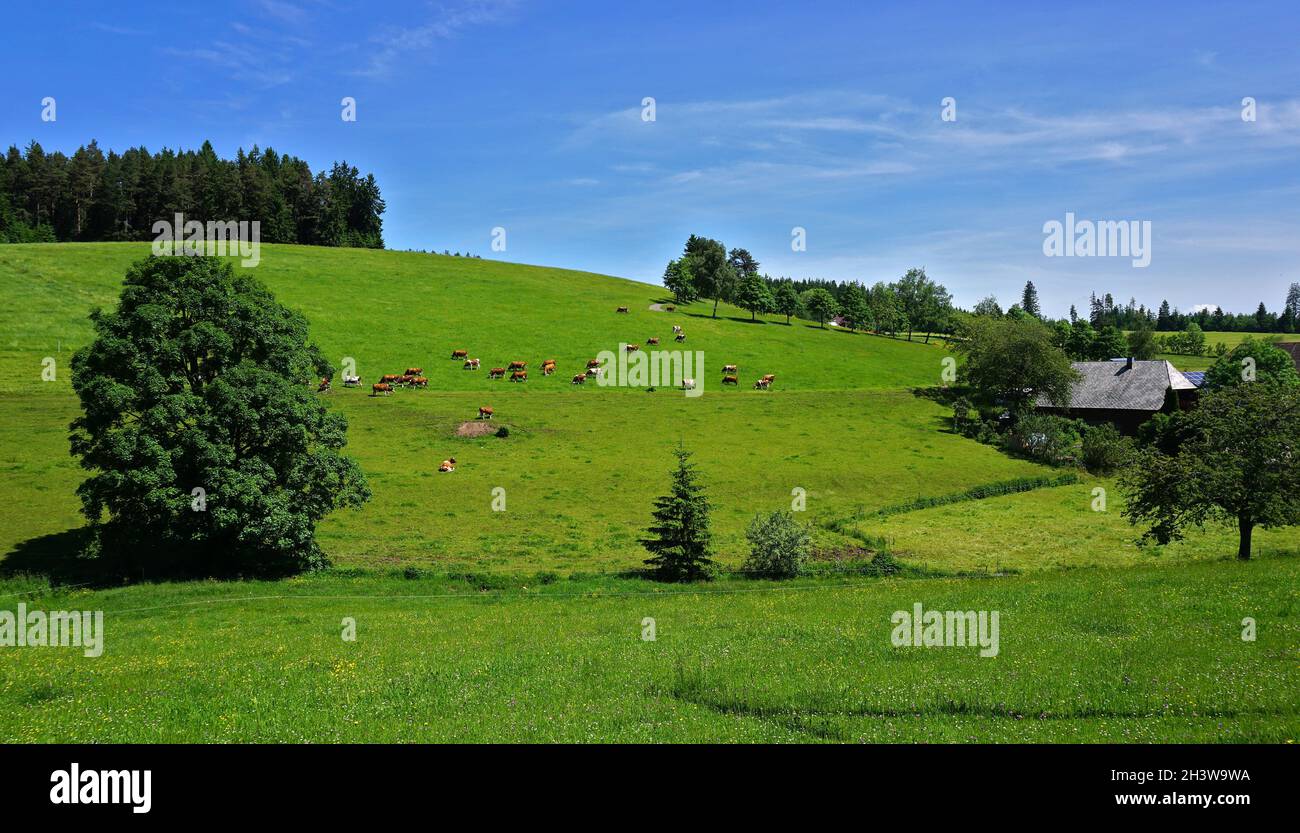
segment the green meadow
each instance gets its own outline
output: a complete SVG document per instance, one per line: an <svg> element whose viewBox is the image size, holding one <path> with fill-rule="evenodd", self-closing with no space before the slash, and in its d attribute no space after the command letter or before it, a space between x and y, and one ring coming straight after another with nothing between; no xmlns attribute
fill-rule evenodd
<svg viewBox="0 0 1300 833"><path fill-rule="evenodd" d="M332 514L318 530L333 570L278 582L144 583L126 587L78 587L78 464L68 455L67 426L79 409L66 371L71 352L90 339L89 309L113 304L128 264L148 254L148 244L53 244L1 246L0 383L0 608L104 609L107 631L105 655L91 660L73 649L0 649L0 740L28 741L737 740L770 741L1289 741L1297 735L1298 544L1294 529L1256 533L1257 562L1236 564L1233 532L1212 528L1166 548L1138 548L1115 483L1081 475L1076 483L886 515L880 509L989 484L1061 474L953 434L945 410L915 390L939 385L945 346L837 331L730 308L696 304L667 313L663 288L590 273L415 253L266 245L255 273L281 301L307 315L313 338L337 367L352 359L365 385L323 394L349 421L349 445L375 496L364 508ZM821 570L818 577L777 584L729 576L707 587L666 587L626 575L646 556L638 544L679 442L693 451L713 506L718 559L739 568L750 517L804 500L822 567L868 551L889 551L903 569L889 578ZM657 336L671 350L673 324L687 332L684 349L704 352L703 394L569 383L591 357ZM1001 610L1002 650L994 659L970 649L894 648L888 616L917 602L936 609ZM430 388L369 397L370 381L420 365ZM509 436L460 436L484 404ZM527 383L487 380L487 368L527 360ZM721 388L722 365L740 365L741 386ZM449 358L456 348L483 359L478 373ZM1242 618L1258 620L1258 641L1241 641ZM356 618L356 642L339 638L342 618ZM752 390L754 378L776 373L773 391ZM641 640L643 617L656 619L656 641ZM560 371L542 378L540 362L554 358ZM446 457L458 459L454 474L436 472Z"/></svg>

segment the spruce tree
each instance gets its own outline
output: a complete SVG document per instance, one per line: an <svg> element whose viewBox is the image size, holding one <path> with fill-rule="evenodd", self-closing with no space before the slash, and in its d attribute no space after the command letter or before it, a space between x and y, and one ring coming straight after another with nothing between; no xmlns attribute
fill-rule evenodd
<svg viewBox="0 0 1300 833"><path fill-rule="evenodd" d="M1023 293L1021 307L1027 313L1035 317L1041 317L1041 309L1037 291L1032 281L1028 281L1025 286Z"/></svg>
<svg viewBox="0 0 1300 833"><path fill-rule="evenodd" d="M710 557L709 503L700 484L693 464L689 463L690 453L680 447L674 451L678 466L672 474L672 486L669 494L656 499L653 522L641 543L652 555L645 563L653 569L656 578L665 581L690 581L713 578L715 563Z"/></svg>

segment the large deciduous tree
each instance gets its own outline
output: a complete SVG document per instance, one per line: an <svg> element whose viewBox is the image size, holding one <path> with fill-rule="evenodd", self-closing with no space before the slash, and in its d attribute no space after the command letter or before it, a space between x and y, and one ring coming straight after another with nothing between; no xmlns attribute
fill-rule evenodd
<svg viewBox="0 0 1300 833"><path fill-rule="evenodd" d="M150 257L129 268L116 311L91 313L96 339L72 357L73 385L85 412L71 423L71 451L91 474L78 489L84 513L95 534L95 553L130 575L172 573L216 575L280 573L320 566L326 559L314 539L316 523L335 508L363 504L371 495L358 465L343 454L347 424L343 415L329 412L315 393L315 377L333 372L318 350L307 341L307 320L279 304L260 283L215 257Z"/></svg>
<svg viewBox="0 0 1300 833"><path fill-rule="evenodd" d="M984 316L973 316L964 321L963 338L955 347L965 358L963 370L966 379L985 403L1003 405L1013 412L1026 412L1040 393L1055 405L1063 407L1068 404L1073 389L1079 378L1065 352L1054 344L1052 332L1036 318L1024 315L1018 318L1010 316L997 319Z"/></svg>
<svg viewBox="0 0 1300 833"><path fill-rule="evenodd" d="M1197 408L1164 421L1161 435L1145 447L1120 479L1128 500L1124 513L1132 523L1146 526L1142 539L1164 543L1181 538L1185 528L1219 520L1236 525L1239 535L1238 558L1250 559L1253 529L1300 525L1300 388L1269 382L1256 382L1205 392Z"/></svg>

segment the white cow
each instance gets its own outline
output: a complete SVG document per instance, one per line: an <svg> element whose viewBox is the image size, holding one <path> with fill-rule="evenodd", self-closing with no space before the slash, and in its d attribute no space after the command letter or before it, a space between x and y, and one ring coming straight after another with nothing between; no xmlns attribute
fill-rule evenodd
<svg viewBox="0 0 1300 833"><path fill-rule="evenodd" d="M351 387L359 386L361 382L360 377L355 375L350 376L345 374L344 377L344 386Z"/></svg>
<svg viewBox="0 0 1300 833"><path fill-rule="evenodd" d="M695 389L696 384L694 379L682 379L682 390L691 390Z"/></svg>

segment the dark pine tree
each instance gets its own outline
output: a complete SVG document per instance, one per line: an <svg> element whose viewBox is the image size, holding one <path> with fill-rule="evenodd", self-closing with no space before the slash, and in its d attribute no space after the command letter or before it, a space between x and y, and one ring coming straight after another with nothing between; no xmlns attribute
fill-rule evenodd
<svg viewBox="0 0 1300 833"><path fill-rule="evenodd" d="M645 563L653 569L656 578L665 581L690 581L712 578L716 564L710 557L711 534L709 527L710 506L693 465L689 463L690 453L679 447L674 453L677 459L677 468L673 471L671 492L655 500L654 522L648 530L647 537L639 542L653 555Z"/></svg>

